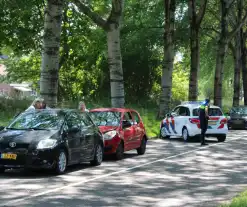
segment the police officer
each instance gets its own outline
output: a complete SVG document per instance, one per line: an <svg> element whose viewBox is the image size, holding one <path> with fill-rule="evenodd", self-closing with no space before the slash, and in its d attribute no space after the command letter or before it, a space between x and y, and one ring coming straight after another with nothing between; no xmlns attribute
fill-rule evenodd
<svg viewBox="0 0 247 207"><path fill-rule="evenodd" d="M205 134L207 130L208 126L208 121L209 117L208 112L209 111L210 99L205 99L205 101L200 105L199 110L200 127L201 129L201 145L208 145L205 142Z"/></svg>

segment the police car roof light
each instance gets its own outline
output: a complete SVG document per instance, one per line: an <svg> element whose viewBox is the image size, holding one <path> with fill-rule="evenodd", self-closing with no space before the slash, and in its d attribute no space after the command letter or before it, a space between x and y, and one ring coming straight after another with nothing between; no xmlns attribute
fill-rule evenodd
<svg viewBox="0 0 247 207"><path fill-rule="evenodd" d="M199 105L197 104L201 104L206 100L201 100L203 101L184 101L180 104L194 104Z"/></svg>

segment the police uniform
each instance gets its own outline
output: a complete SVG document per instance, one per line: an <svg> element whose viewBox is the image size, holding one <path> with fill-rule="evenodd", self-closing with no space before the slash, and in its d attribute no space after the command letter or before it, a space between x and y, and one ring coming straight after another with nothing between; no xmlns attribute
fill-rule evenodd
<svg viewBox="0 0 247 207"><path fill-rule="evenodd" d="M208 126L208 117L206 115L206 109L208 112L209 105L208 107L209 103L209 100L206 100L199 108L199 117L200 121L201 135L201 145L205 145L206 144L205 141L205 134L207 130Z"/></svg>

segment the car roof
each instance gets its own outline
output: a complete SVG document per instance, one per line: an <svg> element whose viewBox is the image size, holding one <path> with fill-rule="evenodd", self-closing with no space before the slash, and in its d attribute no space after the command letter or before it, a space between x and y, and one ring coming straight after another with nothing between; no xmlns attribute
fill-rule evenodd
<svg viewBox="0 0 247 207"><path fill-rule="evenodd" d="M94 108L96 109L91 109L90 112L104 112L108 111L115 112L123 112L132 111L137 112L133 109L127 108Z"/></svg>
<svg viewBox="0 0 247 207"><path fill-rule="evenodd" d="M187 103L185 104L181 104L175 107L181 106L186 107L187 107L191 109L199 108L201 104L195 104ZM210 108L221 108L219 107L214 105L210 105Z"/></svg>

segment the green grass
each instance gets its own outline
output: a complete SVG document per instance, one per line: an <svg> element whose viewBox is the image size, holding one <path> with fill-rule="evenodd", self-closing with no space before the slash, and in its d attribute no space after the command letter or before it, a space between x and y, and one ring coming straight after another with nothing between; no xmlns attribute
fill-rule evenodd
<svg viewBox="0 0 247 207"><path fill-rule="evenodd" d="M233 200L229 203L226 203L219 206L220 207L246 207L247 205L247 190L243 192L239 194L239 195L232 199Z"/></svg>

